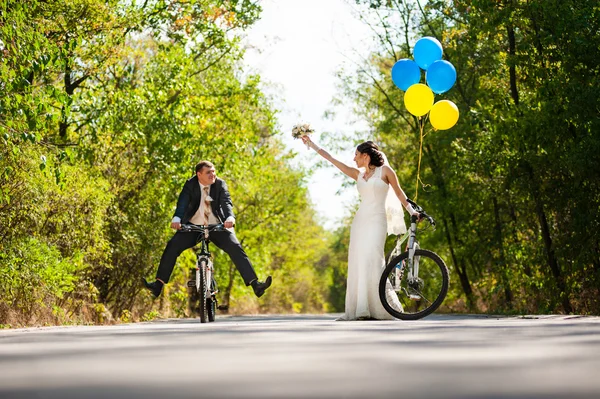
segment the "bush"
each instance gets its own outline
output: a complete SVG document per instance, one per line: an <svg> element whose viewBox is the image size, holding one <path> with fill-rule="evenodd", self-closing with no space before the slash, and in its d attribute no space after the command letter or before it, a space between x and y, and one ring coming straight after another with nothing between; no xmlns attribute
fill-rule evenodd
<svg viewBox="0 0 600 399"><path fill-rule="evenodd" d="M62 257L58 249L34 237L29 237L15 243L8 247L8 251L0 253L0 292L3 292L0 302L13 307L13 319L16 315L17 323L46 322L48 318L60 317L61 313L57 313L53 310L61 307L66 294L74 291L77 281L76 272L83 268L83 257L77 253L67 258ZM0 319L0 324L7 321Z"/></svg>

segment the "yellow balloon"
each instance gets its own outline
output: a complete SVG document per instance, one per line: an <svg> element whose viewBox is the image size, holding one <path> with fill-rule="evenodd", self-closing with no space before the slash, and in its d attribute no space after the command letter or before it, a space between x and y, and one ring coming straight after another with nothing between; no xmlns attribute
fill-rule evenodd
<svg viewBox="0 0 600 399"><path fill-rule="evenodd" d="M452 101L446 100L441 100L436 102L431 109L429 117L432 125L435 129L440 130L446 130L452 128L457 122L459 118L459 111L456 105Z"/></svg>
<svg viewBox="0 0 600 399"><path fill-rule="evenodd" d="M424 84L417 83L410 86L405 93L404 98L404 102L407 109L410 113L418 117L427 114L433 105L434 99L434 95L430 88Z"/></svg>

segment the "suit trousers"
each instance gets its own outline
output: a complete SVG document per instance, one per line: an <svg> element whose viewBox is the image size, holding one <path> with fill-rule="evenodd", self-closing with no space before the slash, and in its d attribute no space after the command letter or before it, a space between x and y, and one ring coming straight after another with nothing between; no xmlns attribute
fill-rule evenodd
<svg viewBox="0 0 600 399"><path fill-rule="evenodd" d="M209 233L209 240L229 255L247 286L253 281L258 278L249 259L234 233L224 229L224 231L214 231ZM197 243L198 235L201 233L176 232L166 246L160 261L159 267L157 271L156 278L166 283L168 282L178 257L184 250L191 248Z"/></svg>

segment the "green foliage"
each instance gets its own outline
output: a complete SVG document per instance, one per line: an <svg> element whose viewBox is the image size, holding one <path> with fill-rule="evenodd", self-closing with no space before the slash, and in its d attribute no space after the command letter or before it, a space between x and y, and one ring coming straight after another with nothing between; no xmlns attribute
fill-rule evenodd
<svg viewBox="0 0 600 399"><path fill-rule="evenodd" d="M142 289L139 278L154 274L163 249L173 232L168 227L180 189L200 159L211 159L217 166L219 176L227 180L233 197L237 219L237 233L260 276L275 275L274 293L258 300L242 283L228 257L216 250L217 277L223 290L221 302L230 303L232 311L319 311L327 308L328 269L320 261L326 252L325 234L315 221L304 183L304 172L288 166L290 156L276 138L276 113L260 90L260 76L241 78L239 33L258 19L260 7L253 1L181 0L141 2L84 0L51 2L10 0L1 4L0 27L0 186L0 246L6 263L7 287L20 296L3 296L0 321L11 320L11 325L36 324L36 309L48 309L52 322L94 322L103 323L188 315L185 284L192 259L191 252L182 256L162 299L154 303Z"/></svg>
<svg viewBox="0 0 600 399"><path fill-rule="evenodd" d="M351 219L347 219L344 223L342 227L338 228L333 234L330 240L329 246L331 251L328 255L327 263L331 269L331 281L329 285L329 300L333 311L343 312L345 308L345 296L347 277L348 255L349 249L350 229Z"/></svg>
<svg viewBox="0 0 600 399"><path fill-rule="evenodd" d="M145 314L141 317L141 321L151 321L159 317L160 315L156 310L152 310Z"/></svg>
<svg viewBox="0 0 600 399"><path fill-rule="evenodd" d="M460 110L459 124L448 131L426 131L421 178L425 184L419 188L419 201L439 220L440 229L424 241L424 245L435 248L447 260L456 278L447 302L450 308L507 312L556 312L599 313L600 257L598 236L600 201L598 118L599 56L598 39L600 11L596 1L548 1L531 2L447 1L430 1L423 7L394 2L366 2L376 10L363 13L381 35L381 48L373 54L357 76L345 75L345 94L355 99L357 110L371 120L379 141L383 144L409 195L413 196L418 145L416 120L404 110L402 92L393 86L388 72L396 59L410 56L409 50L416 37L427 35L438 37L444 46L444 57L456 66L458 73L457 85L442 97L455 101ZM408 21L401 33L391 28L391 22L398 19Z"/></svg>
<svg viewBox="0 0 600 399"><path fill-rule="evenodd" d="M77 254L65 259L56 248L51 247L35 238L28 238L11 246L9 251L0 254L0 277L1 281L0 288L3 292L2 301L7 304L11 304L24 313L31 313L31 306L38 302L43 303L47 298L52 301L63 298L65 294L73 291L75 286L75 273L83 267L82 257Z"/></svg>

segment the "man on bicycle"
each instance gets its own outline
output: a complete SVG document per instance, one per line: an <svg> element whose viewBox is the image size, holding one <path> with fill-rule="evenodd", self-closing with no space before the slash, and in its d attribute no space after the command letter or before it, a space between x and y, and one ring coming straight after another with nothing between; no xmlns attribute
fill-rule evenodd
<svg viewBox="0 0 600 399"><path fill-rule="evenodd" d="M196 174L185 183L178 199L174 216L171 222L171 229L180 230L182 222L203 225L223 223L224 227L229 230L215 231L210 232L210 241L228 254L245 282L246 286L251 285L256 296L261 297L272 282L272 277L268 276L265 282L260 282L247 255L241 246L232 229L235 223L231 198L225 181L216 177L214 165L208 161L202 161L195 166ZM185 250L192 247L196 244L196 235L177 231L168 243L161 258L154 282L150 283L143 279L144 285L155 297L159 297L164 284L168 282L178 256Z"/></svg>

